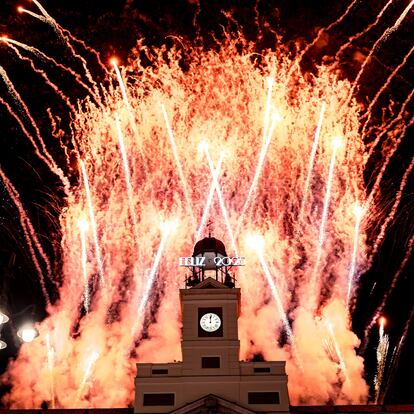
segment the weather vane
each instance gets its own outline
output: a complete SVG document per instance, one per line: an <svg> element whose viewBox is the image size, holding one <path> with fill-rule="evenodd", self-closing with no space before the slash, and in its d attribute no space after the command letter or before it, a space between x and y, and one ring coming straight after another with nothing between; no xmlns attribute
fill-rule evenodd
<svg viewBox="0 0 414 414"><path fill-rule="evenodd" d="M212 223L211 218L206 225L206 226L208 230L208 237L211 238L211 230L212 230L211 228L213 224L213 221Z"/></svg>

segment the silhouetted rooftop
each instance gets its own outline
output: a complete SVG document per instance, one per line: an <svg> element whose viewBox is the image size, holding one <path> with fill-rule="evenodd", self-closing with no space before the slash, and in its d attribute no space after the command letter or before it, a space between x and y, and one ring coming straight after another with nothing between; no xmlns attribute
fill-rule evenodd
<svg viewBox="0 0 414 414"><path fill-rule="evenodd" d="M322 413L336 413L345 414L350 413L354 414L361 413L414 413L414 404L406 405L335 405L313 406L291 406L290 411L291 414ZM7 409L0 409L0 414L73 414L133 414L133 408L93 408L91 409Z"/></svg>

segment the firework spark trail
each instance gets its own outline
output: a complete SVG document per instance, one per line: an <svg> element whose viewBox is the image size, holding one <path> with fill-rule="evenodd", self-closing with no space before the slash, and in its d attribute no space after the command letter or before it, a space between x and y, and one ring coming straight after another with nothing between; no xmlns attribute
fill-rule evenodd
<svg viewBox="0 0 414 414"><path fill-rule="evenodd" d="M414 51L414 45L410 50L405 56L403 60L393 71L389 76L383 86L379 89L366 110L364 115L361 119L367 117L362 130L361 134L363 140L366 135L365 133L372 116L372 110L381 95L386 89L394 78L400 69L406 64L408 60L411 56Z"/></svg>
<svg viewBox="0 0 414 414"><path fill-rule="evenodd" d="M98 53L92 48L86 45L83 41L78 39L74 36L68 31L64 29L49 15L44 7L37 0L33 0L33 1L39 9L45 18L59 33L64 39L72 52L74 56L81 60L84 65L84 68L88 77L92 84L96 84L87 68L87 64L85 59L79 55L76 55L74 50L72 46L68 41L71 40L80 44L88 51L95 55L98 62L102 69L107 73L106 67L103 64Z"/></svg>
<svg viewBox="0 0 414 414"><path fill-rule="evenodd" d="M376 52L383 42L387 40L388 36L399 28L400 25L414 4L414 0L412 0L410 3L396 21L392 27L387 29L378 39L374 44L369 53L365 59L352 85L345 103L344 107L347 107L353 96L355 89L359 82L363 73L364 73L365 69L374 53Z"/></svg>
<svg viewBox="0 0 414 414"><path fill-rule="evenodd" d="M320 29L317 34L313 41L306 46L294 61L286 77L286 86L290 80L292 74L295 69L299 69L299 65L302 59L307 52L314 46L315 46L320 39L323 33L327 32L341 23L347 16L354 6L356 4L360 1L358 0L353 0L342 15L339 18L329 25Z"/></svg>
<svg viewBox="0 0 414 414"><path fill-rule="evenodd" d="M363 208L356 204L355 209L355 226L353 244L352 254L350 268L348 275L348 283L347 296L346 300L347 308L349 308L349 306L354 284L354 278L356 267L357 257L359 242L360 226L363 213Z"/></svg>
<svg viewBox="0 0 414 414"><path fill-rule="evenodd" d="M136 124L135 117L133 113L133 110L129 101L127 93L123 79L115 59L113 59L112 62L117 78L120 88L124 103L127 110L128 116L130 123L130 125L134 133L136 139L139 145L139 149L140 151L144 170L147 175L148 169L144 152L142 147L142 143L138 132L138 128Z"/></svg>
<svg viewBox="0 0 414 414"><path fill-rule="evenodd" d="M21 202L20 203L21 210L24 214L23 217L25 221L27 230L30 235L32 242L36 248L40 256L44 262L46 267L46 274L50 281L54 282L52 272L51 265L50 261L41 244L36 234L36 232L29 218L25 212ZM15 197L20 201L18 194L14 187L9 183L11 189L14 193Z"/></svg>
<svg viewBox="0 0 414 414"><path fill-rule="evenodd" d="M327 322L326 321L326 326L332 341L333 346L337 357L339 362L339 365L347 381L350 381L347 368L341 351L335 336L335 332L334 331L331 323Z"/></svg>
<svg viewBox="0 0 414 414"><path fill-rule="evenodd" d="M101 286L105 286L105 278L104 273L102 255L98 235L95 215L89 183L88 177L85 165L83 161L79 159L79 163L81 167L82 174L85 191L86 196L87 200L89 214L89 218L91 225L95 248L96 261L97 263Z"/></svg>
<svg viewBox="0 0 414 414"><path fill-rule="evenodd" d="M14 187L3 171L0 166L0 176L10 197L19 211L19 218L26 241L29 248L32 260L39 276L40 283L42 292L47 306L50 306L50 298L46 288L43 272L36 256L36 253L33 247L33 243L37 247L43 259L45 256L33 228L28 225L30 221L21 203L19 195ZM50 264L47 259L46 264L50 270Z"/></svg>
<svg viewBox="0 0 414 414"><path fill-rule="evenodd" d="M322 346L325 352L328 356L330 360L334 362L338 365L340 365L339 357L334 344L332 336L329 331L327 327L329 323L326 319L323 320L319 317L315 317L314 320L316 326L318 330L317 334L321 339Z"/></svg>
<svg viewBox="0 0 414 414"><path fill-rule="evenodd" d="M381 318L380 319L379 336L381 340L383 338L384 334L385 318L383 317Z"/></svg>
<svg viewBox="0 0 414 414"><path fill-rule="evenodd" d="M310 158L304 187L298 223L299 226L302 220L305 207L307 203L308 196L315 160L316 155L319 143L319 140L322 126L325 112L326 108L326 104L324 101L322 104L318 122L314 137Z"/></svg>
<svg viewBox="0 0 414 414"><path fill-rule="evenodd" d="M196 228L196 223L194 215L188 187L187 181L185 177L181 161L178 154L177 147L175 141L173 132L171 128L165 107L162 103L161 105L163 116L170 141L176 166L178 170L180 180L183 188L184 195L186 202L189 215L190 214L193 225L194 231Z"/></svg>
<svg viewBox="0 0 414 414"><path fill-rule="evenodd" d="M45 157L40 151L38 146L35 141L33 137L27 130L25 126L20 118L13 110L9 104L0 97L0 103L5 106L5 107L9 113L15 120L17 122L25 137L29 140L33 147L38 158L44 162L51 170L53 173L53 167L50 162L50 160ZM57 173L55 174L59 176Z"/></svg>
<svg viewBox="0 0 414 414"><path fill-rule="evenodd" d="M365 210L369 208L374 199L374 195L377 193L380 188L383 176L393 156L397 150L401 141L404 137L407 131L414 123L414 116L409 123L405 125L400 134L401 139L394 142L392 147L386 152L385 160L383 160L381 168L377 175L373 186L369 194L365 203Z"/></svg>
<svg viewBox="0 0 414 414"><path fill-rule="evenodd" d="M51 17L43 6L36 0L32 0L41 12L46 20L46 22L49 22L55 29L64 39L66 41L71 40L76 42L80 44L88 51L95 55L99 64L106 72L106 68L103 64L98 53L94 49L87 46L83 41L78 39L74 36L68 31L62 28L56 21L56 20ZM84 63L84 67L88 75L88 71L86 67L86 62L81 56L77 56L74 51L73 47L72 47L68 41L68 45L75 57L80 58L83 63ZM91 75L90 76L91 83L95 83ZM35 15L37 16L40 17L39 15Z"/></svg>
<svg viewBox="0 0 414 414"><path fill-rule="evenodd" d="M264 164L266 156L276 124L281 118L277 113L272 116L272 122L268 134L265 138L260 154L259 159L251 185L245 202L241 213L239 218L236 230L236 237L238 236L246 214L250 206L252 206L253 195L254 195Z"/></svg>
<svg viewBox="0 0 414 414"><path fill-rule="evenodd" d="M102 61L98 52L94 49L88 46L85 42L80 39L76 38L72 33L65 29L61 26L55 21L56 24L64 34L68 38L72 41L79 44L86 50L94 55L100 67L104 70L105 74L109 74L107 67L106 67Z"/></svg>
<svg viewBox="0 0 414 414"><path fill-rule="evenodd" d="M43 6L36 0L32 0L34 4L35 4L46 19L50 19L49 20L54 22L55 20L51 17Z"/></svg>
<svg viewBox="0 0 414 414"><path fill-rule="evenodd" d="M358 39L362 36L367 33L378 24L382 17L385 12L388 8L394 1L395 0L389 0L377 16L374 22L367 26L365 29L358 33L352 36L348 39L348 42L343 44L338 51L335 56L335 61L338 62L339 58L343 51L349 47L354 41Z"/></svg>
<svg viewBox="0 0 414 414"><path fill-rule="evenodd" d="M333 343L332 338L328 337L329 338L323 337L321 341L323 346L324 350L330 359L336 363L339 364L340 362L337 355L334 344Z"/></svg>
<svg viewBox="0 0 414 414"><path fill-rule="evenodd" d="M214 166L208 149L208 145L204 142L201 146L204 151L210 170L215 189L219 200L219 204L222 212L223 217L232 246L235 255L238 256L238 251L233 231L232 230L228 213L225 204L218 179L214 173Z"/></svg>
<svg viewBox="0 0 414 414"><path fill-rule="evenodd" d="M45 23L50 25L58 36L61 39L71 52L74 57L80 60L85 72L87 78L91 83L93 87L94 91L92 95L95 99L99 101L99 91L96 83L93 79L87 66L86 61L83 57L76 53L75 49L73 48L65 34L61 28L57 23L46 11L40 4L37 0L33 0L40 10L42 12L43 16L35 13L22 7L18 8L19 12L25 13Z"/></svg>
<svg viewBox="0 0 414 414"><path fill-rule="evenodd" d="M252 197L260 175L263 162L266 155L268 145L267 140L268 141L267 135L269 124L271 107L272 97L272 91L274 82L272 78L268 76L267 80L267 84L268 88L267 93L266 103L264 115L262 135L263 137L263 141L262 148L260 152L259 160L252 183L249 189L248 195L243 206L237 225L235 234L238 235L241 227L243 223L243 219L249 206L251 198Z"/></svg>
<svg viewBox="0 0 414 414"><path fill-rule="evenodd" d="M318 296L317 292L319 291L318 275L323 252L323 247L326 235L325 234L326 225L329 211L332 186L333 182L337 151L341 145L341 139L338 137L334 139L332 146L332 152L327 179L324 199L322 216L319 229L318 243L317 250L317 255L312 274L310 282L310 286L312 293L310 296L310 301L318 301ZM311 307L317 307L319 303L311 303Z"/></svg>
<svg viewBox="0 0 414 414"><path fill-rule="evenodd" d="M66 104L74 115L77 111L70 101L70 99L58 88L56 84L52 82L45 72L44 70L38 69L32 59L29 58L22 55L18 49L14 45L8 44L9 48L13 50L16 54L20 60L25 61L29 63L33 71L41 76L45 80L45 84L52 88L56 95L60 97Z"/></svg>
<svg viewBox="0 0 414 414"><path fill-rule="evenodd" d="M142 326L145 308L147 304L149 297L157 272L161 259L169 237L175 228L177 223L173 221L169 221L161 223L161 229L162 235L160 243L156 254L154 260L152 267L147 277L144 289L141 294L141 298L139 304L136 315L136 321L132 330L133 339L135 339L141 326Z"/></svg>
<svg viewBox="0 0 414 414"><path fill-rule="evenodd" d="M388 374L386 378L386 382L382 396L382 401L387 394L388 390L390 386L393 382L394 377L400 361L400 355L405 343L406 338L414 318L414 307L413 307L409 316L405 324L402 334L398 343L395 347L393 353L389 366Z"/></svg>
<svg viewBox="0 0 414 414"><path fill-rule="evenodd" d="M385 369L387 356L389 347L389 342L388 335L384 334L384 328L385 318L382 317L380 320L380 332L376 355L377 357L377 369L376 374L374 379L375 393L375 404L378 404L382 387L382 383Z"/></svg>
<svg viewBox="0 0 414 414"><path fill-rule="evenodd" d="M23 133L26 137L30 141L34 148L35 152L39 159L41 159L46 165L50 167L50 161L41 154L38 147L31 134L28 132L23 123L19 117L13 110L9 104L0 97L0 103L5 106L10 115L14 118L20 127Z"/></svg>
<svg viewBox="0 0 414 414"><path fill-rule="evenodd" d="M402 22L404 20L408 13L414 5L414 0L412 0L404 10L403 12L397 20L390 30L392 32L398 29Z"/></svg>
<svg viewBox="0 0 414 414"><path fill-rule="evenodd" d="M87 220L81 219L78 224L79 228L79 232L81 241L81 258L83 281L84 286L83 299L84 297L83 304L84 308L87 313L89 313L90 301L89 286L89 282L87 266L87 257L86 234L89 226Z"/></svg>
<svg viewBox="0 0 414 414"><path fill-rule="evenodd" d="M267 283L271 290L273 298L276 304L278 312L282 321L284 328L286 334L289 339L292 349L299 367L302 371L304 370L302 361L298 352L294 336L288 319L283 306L279 291L274 281L273 277L271 273L268 265L264 257L264 240L261 236L255 235L249 235L247 241L249 245L256 253L266 278Z"/></svg>
<svg viewBox="0 0 414 414"><path fill-rule="evenodd" d="M197 231L195 239L198 240L201 238L205 227L212 202L215 191L215 187L214 180L218 180L221 168L222 163L224 158L224 151L221 151L219 160L216 167L214 171L214 175L207 198L204 209L200 224Z"/></svg>
<svg viewBox="0 0 414 414"><path fill-rule="evenodd" d="M20 6L19 5L18 10L21 13L25 13L43 22L44 23L48 23L48 21L45 17L35 13Z"/></svg>
<svg viewBox="0 0 414 414"><path fill-rule="evenodd" d="M40 131L29 110L27 106L15 88L13 84L9 78L6 72L2 66L0 66L0 75L5 83L8 91L11 96L21 112L32 126L35 132L37 138L41 146L42 150L44 154L43 160L47 161L47 164L51 170L53 172L60 178L64 186L65 192L68 195L70 191L70 184L67 178L64 174L62 170L57 166L54 160L48 151L42 138Z"/></svg>
<svg viewBox="0 0 414 414"><path fill-rule="evenodd" d="M51 155L49 154L41 136L40 130L38 128L36 123L31 115L29 110L27 106L15 88L13 84L7 74L7 73L1 65L0 68L0 74L6 86L9 93L19 110L29 122L35 131L37 137L40 142L42 149L49 160L51 164L54 161Z"/></svg>
<svg viewBox="0 0 414 414"><path fill-rule="evenodd" d="M272 97L272 93L274 81L271 77L268 77L267 80L268 90L267 95L265 112L264 114L263 131L262 136L263 134L263 140L265 143L269 125Z"/></svg>
<svg viewBox="0 0 414 414"><path fill-rule="evenodd" d="M48 332L46 335L47 357L48 363L48 367L50 379L50 392L51 408L54 409L55 407L55 395L54 374L54 358L55 352L50 342L50 336Z"/></svg>
<svg viewBox="0 0 414 414"><path fill-rule="evenodd" d="M68 73L75 78L76 82L86 90L90 93L91 96L94 97L94 93L90 87L83 82L80 75L76 72L70 68L58 62L44 53L40 50L32 46L27 45L23 43L7 37L3 36L4 37L0 37L0 41L1 41L7 44L12 44L21 48L33 54L41 60L46 61L51 63L58 68ZM100 103L98 100L97 102L99 105Z"/></svg>
<svg viewBox="0 0 414 414"><path fill-rule="evenodd" d="M385 398L385 396L388 394L388 390L391 383L392 385L394 378L397 365L398 367L400 355L398 351L398 345L395 345L388 366L388 370L387 375L385 378L385 384L383 393L381 395L380 402L382 405Z"/></svg>
<svg viewBox="0 0 414 414"><path fill-rule="evenodd" d="M139 241L138 223L135 210L134 195L134 190L132 186L131 177L131 173L128 161L127 153L125 148L124 139L121 126L119 117L116 112L115 118L118 140L123 166L125 181L127 192L129 210L134 234L134 239L138 253Z"/></svg>
<svg viewBox="0 0 414 414"><path fill-rule="evenodd" d="M93 78L88 68L86 60L82 56L78 54L70 43L70 39L66 36L64 32L60 26L47 12L37 0L32 0L34 4L38 7L41 12L46 20L44 21L47 23L54 29L56 34L61 37L65 44L71 52L74 57L80 61L85 72L86 77L91 84L94 90L94 94L95 98L99 99L100 93L99 95L99 90L97 84Z"/></svg>
<svg viewBox="0 0 414 414"><path fill-rule="evenodd" d="M408 242L406 249L404 258L397 271L394 275L390 285L387 290L383 295L382 300L380 304L375 311L373 316L370 322L367 326L364 331L364 338L368 338L369 333L377 320L379 316L383 311L387 300L389 296L394 289L400 276L411 256L414 246L414 234ZM362 350L365 350L366 346L366 340L363 345Z"/></svg>
<svg viewBox="0 0 414 414"><path fill-rule="evenodd" d="M414 157L410 163L404 174L400 184L399 189L396 194L395 199L393 205L389 214L382 225L379 233L376 238L373 246L371 255L373 256L377 253L379 248L381 245L386 233L388 226L394 218L401 200L403 192L407 183L409 177L414 167Z"/></svg>
<svg viewBox="0 0 414 414"><path fill-rule="evenodd" d="M93 351L88 360L82 380L78 388L78 399L81 399L84 388L92 372L92 369L94 365L98 359L100 355L97 351Z"/></svg>
<svg viewBox="0 0 414 414"><path fill-rule="evenodd" d="M414 95L414 88L407 97L403 104L402 104L399 112L397 116L393 118L389 125L385 126L382 132L378 134L377 135L375 139L372 143L365 158L365 164L370 158L374 150L380 141L383 136L394 126L398 123L398 122L403 121L403 116L407 107Z"/></svg>

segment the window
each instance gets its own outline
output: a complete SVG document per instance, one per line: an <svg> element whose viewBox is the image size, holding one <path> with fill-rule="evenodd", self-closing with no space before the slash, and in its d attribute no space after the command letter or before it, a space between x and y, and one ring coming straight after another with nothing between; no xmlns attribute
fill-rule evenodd
<svg viewBox="0 0 414 414"><path fill-rule="evenodd" d="M278 404L280 403L279 394L278 392L249 392L248 395L248 404Z"/></svg>
<svg viewBox="0 0 414 414"><path fill-rule="evenodd" d="M270 373L270 367L254 367L254 372L257 373Z"/></svg>
<svg viewBox="0 0 414 414"><path fill-rule="evenodd" d="M145 406L174 406L175 402L175 396L173 393L169 393L147 394L144 393L143 404Z"/></svg>
<svg viewBox="0 0 414 414"><path fill-rule="evenodd" d="M168 369L153 369L152 372L153 375L157 375L168 374Z"/></svg>
<svg viewBox="0 0 414 414"><path fill-rule="evenodd" d="M202 357L202 368L220 368L220 357Z"/></svg>

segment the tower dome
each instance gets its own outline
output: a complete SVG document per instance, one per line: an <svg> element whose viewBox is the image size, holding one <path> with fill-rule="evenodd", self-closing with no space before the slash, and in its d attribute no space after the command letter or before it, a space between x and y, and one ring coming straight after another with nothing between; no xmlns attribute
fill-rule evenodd
<svg viewBox="0 0 414 414"><path fill-rule="evenodd" d="M199 263L192 266L192 275L186 279L186 286L195 286L206 278L211 277L219 281L229 287L234 287L235 278L229 274L229 266L222 261L223 259L227 258L225 246L223 242L209 235L195 244L192 256L194 258L194 263Z"/></svg>
<svg viewBox="0 0 414 414"><path fill-rule="evenodd" d="M199 241L195 244L193 253L193 257L201 255L206 252L216 253L224 257L228 256L227 255L224 244L219 240L213 237L209 236Z"/></svg>

